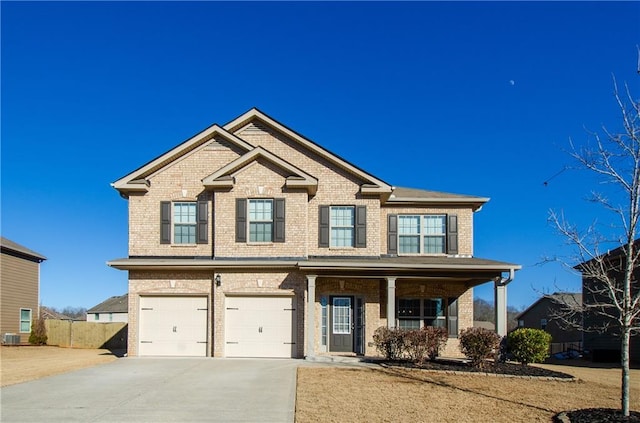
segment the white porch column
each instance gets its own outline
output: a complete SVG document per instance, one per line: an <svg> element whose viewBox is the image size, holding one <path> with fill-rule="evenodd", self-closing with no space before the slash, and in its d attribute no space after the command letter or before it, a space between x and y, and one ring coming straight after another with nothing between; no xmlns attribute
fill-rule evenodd
<svg viewBox="0 0 640 423"><path fill-rule="evenodd" d="M305 333L306 331L306 359L315 356L314 348L315 350L315 301L316 281L317 275L307 275L307 283L306 326Z"/></svg>
<svg viewBox="0 0 640 423"><path fill-rule="evenodd" d="M496 280L494 283L494 288L495 322L495 329L497 334L501 337L507 335L507 284L500 280Z"/></svg>
<svg viewBox="0 0 640 423"><path fill-rule="evenodd" d="M395 320L395 306L396 298L395 294L396 282L396 277L387 277L387 314L388 328L395 328L396 325Z"/></svg>

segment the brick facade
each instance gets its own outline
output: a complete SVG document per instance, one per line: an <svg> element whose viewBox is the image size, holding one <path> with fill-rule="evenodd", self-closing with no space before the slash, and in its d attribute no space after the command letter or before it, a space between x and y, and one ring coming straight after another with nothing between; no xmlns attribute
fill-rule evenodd
<svg viewBox="0 0 640 423"><path fill-rule="evenodd" d="M138 340L140 297L146 295L181 296L205 296L208 303L207 356L225 356L225 304L229 296L255 296L288 295L294 297L295 317L293 338L297 358L309 353L306 332L313 327L314 339L313 354L329 350L322 340L322 302L333 295L347 295L364 299L365 312L364 351L366 355L376 355L372 334L378 327L387 325L387 276L396 277L396 298L458 298L458 330L473 326L473 285L478 283L477 276L458 274L446 278L426 277L432 270L424 267L407 268L393 275L393 266L377 275L365 267L361 276L353 269L345 273L327 270L317 275L314 308L315 322L307 322L308 309L307 274L314 274L295 263L317 257L354 260L380 258L387 255L388 214L454 214L458 216L458 257L473 257L473 215L478 205L471 202L432 203L416 201L412 204L393 204L388 197L393 187L379 187L381 193L363 193L363 187L374 187L381 182L321 149L313 147L280 130L277 123L270 124L257 119L248 119L247 123L237 126L232 133L247 144L234 143L231 136L207 135L205 139L186 143L114 184L129 200L129 260L140 258L149 260L149 266L131 267L126 263L115 266L129 271L129 355L138 355ZM285 242L236 242L236 199L285 199ZM319 246L319 207L332 205L366 206L366 247L328 248ZM160 202L207 202L208 243L189 245L160 242L161 220ZM250 147L260 147L318 180L317 189L287 188L287 182L292 172L263 155L228 171L228 186L205 189L203 180L245 154ZM160 270L161 266L152 263L156 259L185 259L170 270ZM446 355L459 355L456 338L452 336L447 344ZM127 189L123 183L146 180L144 189ZM205 268L190 265L190 260L208 260ZM251 260L266 260L263 269L251 265ZM285 260L287 265L269 266L269 260ZM217 266L216 260L227 260L225 266ZM221 286L216 286L215 276L220 275ZM227 261L237 261L238 265L230 265Z"/></svg>

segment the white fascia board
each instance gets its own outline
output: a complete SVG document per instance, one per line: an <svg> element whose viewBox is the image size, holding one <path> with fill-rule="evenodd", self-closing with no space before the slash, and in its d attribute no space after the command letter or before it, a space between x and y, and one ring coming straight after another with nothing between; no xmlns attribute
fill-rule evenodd
<svg viewBox="0 0 640 423"><path fill-rule="evenodd" d="M147 191L145 184L131 182L140 179L144 175L162 163L174 157L179 158L182 151L191 151L192 147L205 139L209 139L218 135L246 150L250 150L255 147L216 124L211 126L190 138L179 145L111 184L116 190L123 191Z"/></svg>

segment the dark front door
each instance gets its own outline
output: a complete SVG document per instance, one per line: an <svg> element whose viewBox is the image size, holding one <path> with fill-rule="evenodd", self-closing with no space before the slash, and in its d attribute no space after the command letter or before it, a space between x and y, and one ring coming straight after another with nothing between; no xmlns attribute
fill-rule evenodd
<svg viewBox="0 0 640 423"><path fill-rule="evenodd" d="M330 301L330 351L337 352L353 352L354 326L353 303L354 298L349 296L331 296Z"/></svg>

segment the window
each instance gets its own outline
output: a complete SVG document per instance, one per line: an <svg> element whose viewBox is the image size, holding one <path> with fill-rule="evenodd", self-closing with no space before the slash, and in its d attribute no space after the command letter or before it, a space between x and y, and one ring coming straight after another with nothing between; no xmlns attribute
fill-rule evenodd
<svg viewBox="0 0 640 423"><path fill-rule="evenodd" d="M160 201L160 244L208 244L208 200L203 199L196 202L186 201L178 202Z"/></svg>
<svg viewBox="0 0 640 423"><path fill-rule="evenodd" d="M342 297L338 298L333 298L333 334L351 334L351 298L347 297Z"/></svg>
<svg viewBox="0 0 640 423"><path fill-rule="evenodd" d="M547 319L541 319L540 324L542 330L545 330L547 326Z"/></svg>
<svg viewBox="0 0 640 423"><path fill-rule="evenodd" d="M332 206L330 209L330 225L331 247L354 247L355 221L355 208L352 206Z"/></svg>
<svg viewBox="0 0 640 423"><path fill-rule="evenodd" d="M23 333L28 333L31 331L32 311L31 309L20 309L20 332Z"/></svg>
<svg viewBox="0 0 640 423"><path fill-rule="evenodd" d="M446 215L400 215L398 218L398 246L400 254L444 254L446 251Z"/></svg>
<svg viewBox="0 0 640 423"><path fill-rule="evenodd" d="M94 320L97 321L99 320L99 313L94 313Z"/></svg>
<svg viewBox="0 0 640 423"><path fill-rule="evenodd" d="M174 244L196 244L196 202L177 202L173 204L174 232Z"/></svg>
<svg viewBox="0 0 640 423"><path fill-rule="evenodd" d="M272 242L273 226L273 200L269 199L249 199L249 242Z"/></svg>
<svg viewBox="0 0 640 423"><path fill-rule="evenodd" d="M525 325L525 323L523 319L519 319L518 322L518 327L524 327Z"/></svg>
<svg viewBox="0 0 640 423"><path fill-rule="evenodd" d="M444 298L434 298L432 299L399 299L397 311L398 325L401 329L418 329L424 326L446 327L445 306Z"/></svg>
<svg viewBox="0 0 640 423"><path fill-rule="evenodd" d="M261 243L272 242L276 243L285 242L285 198L267 199L254 199L236 198L236 242L248 243Z"/></svg>

